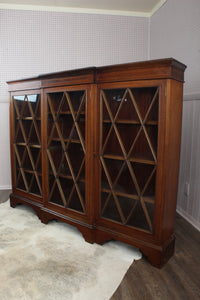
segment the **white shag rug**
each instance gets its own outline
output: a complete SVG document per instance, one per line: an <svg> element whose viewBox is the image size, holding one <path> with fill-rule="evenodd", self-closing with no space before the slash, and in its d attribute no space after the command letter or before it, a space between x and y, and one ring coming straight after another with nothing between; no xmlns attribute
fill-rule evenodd
<svg viewBox="0 0 200 300"><path fill-rule="evenodd" d="M79 231L75 228L65 223L53 221L46 225L41 223L34 211L30 208L21 204L15 208L10 208L9 201L0 205L0 300L7 300L99 300L108 300L116 290L133 260L140 259L142 255L138 249L115 241L108 242L102 246L85 242Z"/></svg>

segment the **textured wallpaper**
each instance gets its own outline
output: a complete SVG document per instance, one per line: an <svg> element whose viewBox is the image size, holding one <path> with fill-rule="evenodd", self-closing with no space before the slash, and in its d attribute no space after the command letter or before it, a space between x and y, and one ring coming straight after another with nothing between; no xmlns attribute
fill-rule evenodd
<svg viewBox="0 0 200 300"><path fill-rule="evenodd" d="M200 189L200 162L199 158L200 148L200 64L200 0L168 0L164 6L151 18L150 42L150 55L151 59L165 56L174 57L188 66L185 73L184 96L184 100L191 100L189 101L184 101L183 106L182 139L179 178L178 203L177 204L178 212L182 214L187 220L200 230L200 203L199 199ZM189 184L189 195L186 194L185 183Z"/></svg>
<svg viewBox="0 0 200 300"><path fill-rule="evenodd" d="M187 65L185 76L184 94L188 95L193 94L200 94L200 0L168 0L165 5L152 16L150 22L150 57L151 59L163 57L174 57Z"/></svg>
<svg viewBox="0 0 200 300"><path fill-rule="evenodd" d="M0 101L6 101L7 97L5 81L27 77L47 72L51 72L90 66L96 66L128 62L147 59L148 55L148 19L135 17L99 15L62 13L30 11L4 10L0 10L0 76L1 92Z"/></svg>
<svg viewBox="0 0 200 300"><path fill-rule="evenodd" d="M0 10L0 121L0 134L1 138L0 159L0 189L11 187L9 144L9 133L8 94L6 81L35 76L40 74L84 67L107 65L148 59L149 29L149 20L146 18L119 16L79 14L31 11L5 10Z"/></svg>

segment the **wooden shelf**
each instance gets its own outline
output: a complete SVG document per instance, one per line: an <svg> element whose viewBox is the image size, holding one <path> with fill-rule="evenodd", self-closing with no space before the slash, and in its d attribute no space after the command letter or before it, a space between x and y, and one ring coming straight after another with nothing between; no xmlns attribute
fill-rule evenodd
<svg viewBox="0 0 200 300"><path fill-rule="evenodd" d="M31 143L28 145L32 148L36 148L41 149L41 145L37 144L33 144Z"/></svg>
<svg viewBox="0 0 200 300"><path fill-rule="evenodd" d="M127 124L132 124L141 125L141 123L137 121L131 120L117 120L113 122L111 120L107 119L103 119L103 123L109 123L122 124L126 125Z"/></svg>
<svg viewBox="0 0 200 300"><path fill-rule="evenodd" d="M114 189L114 193L118 196L120 196L126 198L137 200L139 200L140 196L136 194L131 194L125 193L115 190ZM152 196L142 196L141 198L146 202L148 203L155 204L155 198ZM110 189L102 188L101 191L102 192L109 194L113 192Z"/></svg>
<svg viewBox="0 0 200 300"><path fill-rule="evenodd" d="M128 160L131 162L135 162L143 164L154 165L158 164L157 163L156 161L152 160L147 157L139 156L139 155L134 157L130 157Z"/></svg>
<svg viewBox="0 0 200 300"><path fill-rule="evenodd" d="M31 169L21 167L21 168L18 169L24 169L22 170L26 173L33 174L37 173L37 175L41 177L42 175L42 171L31 170Z"/></svg>
<svg viewBox="0 0 200 300"><path fill-rule="evenodd" d="M72 116L72 112L70 111L59 111L61 112L56 111L54 112L57 117L57 113L58 114L62 116L63 115ZM80 114L80 115L85 116L85 112L81 111ZM52 115L52 114L49 110L48 115ZM75 115L79 112L78 111L74 111Z"/></svg>
<svg viewBox="0 0 200 300"><path fill-rule="evenodd" d="M73 181L73 177L70 175L65 174L60 172L61 173L57 173L57 176L63 178L68 179ZM79 182L85 183L85 179L83 178L79 178L78 181ZM49 172L50 177L51 176L53 176L55 175L51 172Z"/></svg>
<svg viewBox="0 0 200 300"><path fill-rule="evenodd" d="M32 148L36 148L41 149L41 145L32 143L29 143L27 144L23 142L15 142L14 145L28 147L26 146L30 146Z"/></svg>
<svg viewBox="0 0 200 300"><path fill-rule="evenodd" d="M116 190L114 190L114 192L117 196L121 196L127 198L137 200L139 199L139 196L136 194L131 194L120 192ZM101 191L105 193L109 193L107 194L111 193L111 190L110 189L102 188Z"/></svg>
<svg viewBox="0 0 200 300"><path fill-rule="evenodd" d="M81 144L80 140L76 139L70 139L70 143ZM61 142L60 138L56 138L56 136L54 139L54 136L51 140L51 141L60 142ZM65 142L69 142L69 139L63 138L64 143Z"/></svg>
<svg viewBox="0 0 200 300"><path fill-rule="evenodd" d="M32 116L25 117L21 116L23 117L19 116L21 117L16 117L16 120L20 120L31 121L36 120L37 121L41 121L41 118L39 117L30 117Z"/></svg>
<svg viewBox="0 0 200 300"><path fill-rule="evenodd" d="M105 158L115 160L119 160L123 161L126 160L132 162L137 162L143 164L155 165L158 163L150 159L149 158L148 156L146 157L141 156L143 155L139 156L140 155L133 157L125 158L122 156L108 154L104 154L103 153L102 158Z"/></svg>
<svg viewBox="0 0 200 300"><path fill-rule="evenodd" d="M113 121L106 119L108 120L104 119L103 122L104 123L112 124L113 123L117 124L132 125L140 125L141 127L141 123L137 121L131 120L119 120L112 122ZM158 125L158 121L147 121L149 122L145 122L144 125L147 126L149 125L156 126Z"/></svg>

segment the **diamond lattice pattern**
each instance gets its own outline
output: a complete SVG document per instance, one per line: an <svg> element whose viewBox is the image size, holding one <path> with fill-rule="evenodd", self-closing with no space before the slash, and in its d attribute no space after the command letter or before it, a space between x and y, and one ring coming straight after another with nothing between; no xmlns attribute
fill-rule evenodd
<svg viewBox="0 0 200 300"><path fill-rule="evenodd" d="M40 114L40 106L41 98L39 94L34 95L30 95L16 96L13 97L15 130L14 139L14 148L16 168L15 178L16 182L16 188L38 195L42 195L42 186L41 163L41 151Z"/></svg>
<svg viewBox="0 0 200 300"><path fill-rule="evenodd" d="M134 227L149 231L153 230L153 215L155 199L155 188L157 157L158 116L159 98L159 87L148 87L146 88L131 88L119 89L101 90L101 101L102 129L101 137L102 137L100 154L101 168L101 217L116 221L128 226Z"/></svg>
<svg viewBox="0 0 200 300"><path fill-rule="evenodd" d="M81 212L85 213L85 113L86 91L64 91L66 92L50 93L47 94L48 110L48 138L47 153L49 164L49 181L48 186L49 192L48 201L61 206Z"/></svg>

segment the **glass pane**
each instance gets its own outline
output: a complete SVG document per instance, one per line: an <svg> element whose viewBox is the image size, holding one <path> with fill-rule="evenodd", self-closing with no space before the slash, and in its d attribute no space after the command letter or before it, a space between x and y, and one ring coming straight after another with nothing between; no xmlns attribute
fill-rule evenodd
<svg viewBox="0 0 200 300"><path fill-rule="evenodd" d="M121 218L115 202L115 201L112 194L109 199L105 208L104 207L102 204L102 213L101 212L102 217L110 219L116 221L120 222L121 220ZM108 196L108 194L106 193L101 193L102 203L103 204L106 200Z"/></svg>
<svg viewBox="0 0 200 300"><path fill-rule="evenodd" d="M83 151L82 147L80 143L78 144L74 143L70 143L69 147L67 149L67 153L68 153L71 164L72 167L75 175L76 177L78 173L84 160L85 155Z"/></svg>
<svg viewBox="0 0 200 300"><path fill-rule="evenodd" d="M42 192L41 160L41 124L40 113L41 99L40 94L34 94L30 95L25 95L13 96L14 120L14 148L16 172L16 188L18 188L37 195L41 196Z"/></svg>
<svg viewBox="0 0 200 300"><path fill-rule="evenodd" d="M117 136L116 131L112 128L109 133L110 134L106 136L106 143L102 146L104 146L104 152L105 156L107 154L117 155L122 156L123 154L122 149L120 145L119 138Z"/></svg>
<svg viewBox="0 0 200 300"><path fill-rule="evenodd" d="M153 217L155 198L156 166L157 162L158 119L159 107L159 91L158 87L133 88L128 87L124 89L110 89L101 91L101 118L102 122L101 127L101 176L101 217L103 217L121 223L125 226L130 226L149 231L152 231Z"/></svg>
<svg viewBox="0 0 200 300"><path fill-rule="evenodd" d="M120 196L118 196L118 201L119 199L120 206L122 210L126 220L128 220L128 219L133 208L137 205L138 199L139 198L134 199L126 197Z"/></svg>
<svg viewBox="0 0 200 300"><path fill-rule="evenodd" d="M76 211L83 212L83 208L81 204L80 197L78 194L76 189L75 189L73 194L72 199L69 204L68 208L71 209L75 210ZM81 194L85 193L85 190L80 191L83 193Z"/></svg>
<svg viewBox="0 0 200 300"><path fill-rule="evenodd" d="M48 157L50 174L49 177L49 201L58 205L81 212L85 212L85 113L86 91L63 91L65 92L51 93L47 94L48 110Z"/></svg>
<svg viewBox="0 0 200 300"><path fill-rule="evenodd" d="M117 121L123 121L128 120L136 123L140 121L139 120L138 114L134 105L132 95L128 92L127 92L123 102L121 106L117 117Z"/></svg>
<svg viewBox="0 0 200 300"><path fill-rule="evenodd" d="M116 126L118 130L123 145L128 156L129 151L130 151L133 144L137 136L138 135L141 128L141 126L136 124L135 124L119 123L121 124L116 124Z"/></svg>
<svg viewBox="0 0 200 300"><path fill-rule="evenodd" d="M155 94L157 90L157 87L147 87L145 88L132 88L131 91L133 96L135 100L141 116L143 120L149 108ZM156 120L157 119L158 119L158 114L156 119L156 117L155 115Z"/></svg>
<svg viewBox="0 0 200 300"><path fill-rule="evenodd" d="M84 101L86 94L85 96L85 91L71 91L66 93L68 94L68 95L72 105L74 112L77 113L78 111L78 109L81 113L85 113L85 107L84 102L86 101Z"/></svg>
<svg viewBox="0 0 200 300"><path fill-rule="evenodd" d="M112 117L115 118L117 112L126 90L124 89L111 89L109 90L104 90L103 93L102 97L104 101L103 102L103 119L105 120L110 119L110 113Z"/></svg>
<svg viewBox="0 0 200 300"><path fill-rule="evenodd" d="M147 219L145 215L145 213L140 201L138 201L134 211L133 212L129 220L128 221L127 225L143 229L148 230L150 229L148 224Z"/></svg>
<svg viewBox="0 0 200 300"><path fill-rule="evenodd" d="M142 129L139 134L137 139L134 144L130 153L130 158L132 159L136 159L145 160L145 159L153 161L154 159L154 158L150 145L151 145L148 140L146 135L143 129Z"/></svg>
<svg viewBox="0 0 200 300"><path fill-rule="evenodd" d="M140 193L142 193L144 189L147 184L149 185L149 180L153 175L155 170L155 166L153 165L146 164L133 162L131 165L132 167L137 180L137 183L139 187L140 191Z"/></svg>

